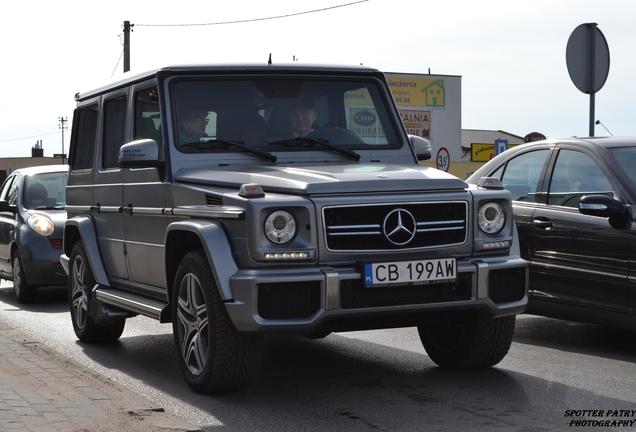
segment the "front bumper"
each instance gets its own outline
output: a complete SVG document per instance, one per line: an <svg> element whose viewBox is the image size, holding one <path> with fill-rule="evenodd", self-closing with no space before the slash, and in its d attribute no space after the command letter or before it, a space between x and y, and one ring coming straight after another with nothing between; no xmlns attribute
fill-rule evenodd
<svg viewBox="0 0 636 432"><path fill-rule="evenodd" d="M62 251L51 246L47 238L35 243L23 244L20 248L20 255L24 269L26 279L30 285L37 286L58 286L67 284L67 277L60 263L60 255Z"/></svg>
<svg viewBox="0 0 636 432"><path fill-rule="evenodd" d="M307 334L329 331L395 327L416 324L428 313L439 311L466 310L475 310L492 317L515 315L523 312L527 304L528 271L526 261L517 256L457 260L458 278L455 284L402 287L364 288L361 273L354 267L322 267L299 269L254 270L240 270L229 280L234 299L225 303L228 314L238 330L246 332L291 332Z"/></svg>

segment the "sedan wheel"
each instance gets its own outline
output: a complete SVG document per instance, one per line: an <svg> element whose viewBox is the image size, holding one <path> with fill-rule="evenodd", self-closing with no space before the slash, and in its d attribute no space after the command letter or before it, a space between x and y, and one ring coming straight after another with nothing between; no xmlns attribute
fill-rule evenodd
<svg viewBox="0 0 636 432"><path fill-rule="evenodd" d="M24 272L17 252L13 258L12 264L13 284L14 292L19 303L27 303L33 301L36 293L36 289L28 284L24 276Z"/></svg>

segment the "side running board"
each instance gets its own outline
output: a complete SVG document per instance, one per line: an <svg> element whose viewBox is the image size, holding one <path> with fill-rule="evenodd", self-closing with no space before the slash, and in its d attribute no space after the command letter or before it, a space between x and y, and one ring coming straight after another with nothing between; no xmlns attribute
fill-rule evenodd
<svg viewBox="0 0 636 432"><path fill-rule="evenodd" d="M162 318L162 313L167 306L167 303L151 299L117 289L97 285L92 289L96 299L106 304L118 307L125 310L150 317L159 320Z"/></svg>

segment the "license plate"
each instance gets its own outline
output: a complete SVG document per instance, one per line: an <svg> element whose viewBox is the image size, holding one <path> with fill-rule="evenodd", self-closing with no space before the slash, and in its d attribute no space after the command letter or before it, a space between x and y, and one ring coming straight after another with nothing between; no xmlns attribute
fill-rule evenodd
<svg viewBox="0 0 636 432"><path fill-rule="evenodd" d="M422 283L422 284L452 281L456 279L456 258L395 262L377 263L366 263L364 266L364 278L366 286L397 284Z"/></svg>

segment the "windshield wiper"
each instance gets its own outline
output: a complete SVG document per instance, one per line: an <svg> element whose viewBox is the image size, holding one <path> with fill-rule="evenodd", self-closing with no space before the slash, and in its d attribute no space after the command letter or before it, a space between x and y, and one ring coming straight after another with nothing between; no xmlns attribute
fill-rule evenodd
<svg viewBox="0 0 636 432"><path fill-rule="evenodd" d="M55 206L38 206L31 209L33 210L62 210L66 207L63 205L57 205Z"/></svg>
<svg viewBox="0 0 636 432"><path fill-rule="evenodd" d="M328 142L328 140L308 137L293 137L295 138L290 138L273 141L268 143L268 145L293 146L300 146L304 145L315 146L322 146L322 147L345 155L357 161L360 161L360 154L354 151L337 146Z"/></svg>
<svg viewBox="0 0 636 432"><path fill-rule="evenodd" d="M229 147L236 148L242 151L256 155L271 162L276 162L277 158L276 156L268 152L261 151L245 146L243 141L233 140L228 140L202 137L199 141L188 142L180 144L181 147L186 147L201 150L212 149L216 149L220 147Z"/></svg>

